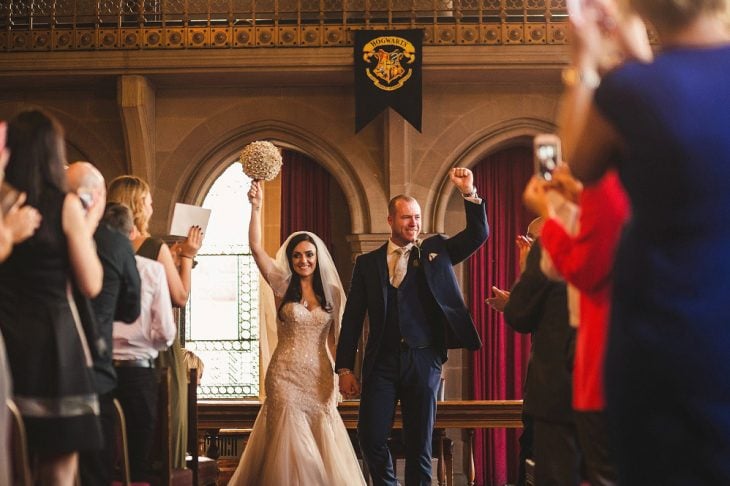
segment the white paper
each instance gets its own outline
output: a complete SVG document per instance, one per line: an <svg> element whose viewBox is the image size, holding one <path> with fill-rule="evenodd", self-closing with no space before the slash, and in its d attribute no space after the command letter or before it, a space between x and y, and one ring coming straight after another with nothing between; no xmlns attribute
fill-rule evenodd
<svg viewBox="0 0 730 486"><path fill-rule="evenodd" d="M170 235L187 237L189 231L191 226L200 226L202 230L203 234L205 234L208 222L211 214L211 210L197 206L180 203L176 203L173 215L170 231Z"/></svg>

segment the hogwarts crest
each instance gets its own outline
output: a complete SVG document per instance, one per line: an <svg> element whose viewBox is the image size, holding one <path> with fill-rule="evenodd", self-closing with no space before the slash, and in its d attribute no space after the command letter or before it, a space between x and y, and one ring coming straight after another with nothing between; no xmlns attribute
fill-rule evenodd
<svg viewBox="0 0 730 486"><path fill-rule="evenodd" d="M362 48L363 59L366 64L366 74L373 82L376 87L385 91L393 91L401 88L411 76L413 71L412 65L416 59L416 54L414 45L406 39L395 36L382 36L371 40Z"/></svg>

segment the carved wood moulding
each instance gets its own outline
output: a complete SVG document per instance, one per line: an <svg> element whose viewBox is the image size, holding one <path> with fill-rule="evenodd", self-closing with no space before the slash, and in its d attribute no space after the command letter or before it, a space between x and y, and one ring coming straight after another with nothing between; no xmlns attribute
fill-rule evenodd
<svg viewBox="0 0 730 486"><path fill-rule="evenodd" d="M445 24L433 23L425 25L401 24L381 25L371 24L367 26L337 25L322 22L314 24L290 24L274 23L270 25L194 26L190 25L109 27L105 26L87 26L76 28L53 28L35 27L31 30L0 30L0 50L6 51L133 50L188 49L223 49L269 47L339 47L352 45L353 31L366 28L372 30L424 28L424 45L562 45L566 43L567 33L567 23L533 22L479 24L453 23Z"/></svg>

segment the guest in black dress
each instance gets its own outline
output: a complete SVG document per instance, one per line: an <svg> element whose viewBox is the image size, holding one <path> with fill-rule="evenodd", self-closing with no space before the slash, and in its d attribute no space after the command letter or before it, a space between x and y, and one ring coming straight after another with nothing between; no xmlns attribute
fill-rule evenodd
<svg viewBox="0 0 730 486"><path fill-rule="evenodd" d="M7 142L11 154L6 170L6 181L27 194L27 201L42 214L42 224L32 237L15 247L12 254L0 267L0 329L5 339L14 387L14 399L24 417L30 453L37 458L38 483L43 484L72 485L76 474L78 451L92 450L101 446L97 399L92 382L90 353L71 294L73 285L88 298L97 295L102 287L102 267L94 249L93 235L104 208L100 195L94 194L86 210L77 196L66 192L64 172L65 154L62 128L48 115L39 111L27 111L16 116L9 124Z"/></svg>

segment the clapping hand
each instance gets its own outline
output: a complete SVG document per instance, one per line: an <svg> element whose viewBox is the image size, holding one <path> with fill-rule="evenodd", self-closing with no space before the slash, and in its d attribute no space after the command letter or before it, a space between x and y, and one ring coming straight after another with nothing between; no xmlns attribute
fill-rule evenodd
<svg viewBox="0 0 730 486"><path fill-rule="evenodd" d="M22 193L18 199L4 217L3 223L10 233L13 245L19 243L33 235L41 223L42 218L39 212L33 207L24 204L26 199L25 193Z"/></svg>
<svg viewBox="0 0 730 486"><path fill-rule="evenodd" d="M493 296L485 299L485 303L495 310L499 312L503 312L505 307L509 300L510 292L505 290L500 289L492 285Z"/></svg>
<svg viewBox="0 0 730 486"><path fill-rule="evenodd" d="M471 195L474 191L473 174L471 170L467 168L458 167L451 169L449 176L452 182L459 190L464 195Z"/></svg>

